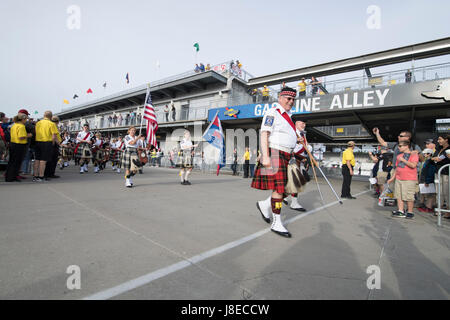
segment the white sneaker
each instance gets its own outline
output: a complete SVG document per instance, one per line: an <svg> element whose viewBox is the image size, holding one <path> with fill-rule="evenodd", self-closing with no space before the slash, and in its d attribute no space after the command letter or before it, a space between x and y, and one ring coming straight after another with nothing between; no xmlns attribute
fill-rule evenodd
<svg viewBox="0 0 450 320"><path fill-rule="evenodd" d="M290 205L290 208L295 210L304 212L307 210L305 209L298 203L298 200L295 196L294 198L293 196L292 201Z"/></svg>
<svg viewBox="0 0 450 320"><path fill-rule="evenodd" d="M131 184L130 179L126 178L126 182L125 186L129 188L133 187L132 186L132 182Z"/></svg>
<svg viewBox="0 0 450 320"><path fill-rule="evenodd" d="M99 172L99 168L97 167L94 168L94 173L98 173Z"/></svg>
<svg viewBox="0 0 450 320"><path fill-rule="evenodd" d="M115 166L112 166L112 169L113 171L116 170Z"/></svg>
<svg viewBox="0 0 450 320"><path fill-rule="evenodd" d="M80 174L83 174L84 172L84 167L81 167L80 170Z"/></svg>
<svg viewBox="0 0 450 320"><path fill-rule="evenodd" d="M121 171L120 169L119 169L117 169L117 173L119 173L120 175Z"/></svg>
<svg viewBox="0 0 450 320"><path fill-rule="evenodd" d="M266 223L270 223L270 217L272 212L271 201L271 197L270 197L267 199L262 201L258 201L256 204L257 207L261 214L263 219Z"/></svg>
<svg viewBox="0 0 450 320"><path fill-rule="evenodd" d="M88 167L86 163L83 167L84 171L87 172L88 172Z"/></svg>
<svg viewBox="0 0 450 320"><path fill-rule="evenodd" d="M273 222L270 230L282 236L290 238L291 236L290 232L286 229L282 223L280 214L272 214L273 220Z"/></svg>

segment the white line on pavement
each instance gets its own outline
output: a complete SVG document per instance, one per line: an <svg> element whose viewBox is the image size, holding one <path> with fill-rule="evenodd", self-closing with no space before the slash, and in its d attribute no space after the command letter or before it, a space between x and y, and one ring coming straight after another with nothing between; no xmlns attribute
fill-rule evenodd
<svg viewBox="0 0 450 320"><path fill-rule="evenodd" d="M113 287L83 298L83 300L106 300L148 284L153 281L175 272L219 254L255 239L269 232L271 228L265 228L265 229L257 232L250 235L205 252L200 254L163 268ZM333 205L338 204L338 201L336 201L310 211L285 221L288 224ZM366 190L355 195L358 196L364 194L371 190ZM347 201L344 198L343 201Z"/></svg>

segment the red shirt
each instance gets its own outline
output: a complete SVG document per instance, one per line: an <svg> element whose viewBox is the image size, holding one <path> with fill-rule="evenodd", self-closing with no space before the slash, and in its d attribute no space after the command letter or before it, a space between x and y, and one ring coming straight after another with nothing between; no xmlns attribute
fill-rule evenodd
<svg viewBox="0 0 450 320"><path fill-rule="evenodd" d="M2 127L0 125L0 135L3 141L6 143L6 138Z"/></svg>
<svg viewBox="0 0 450 320"><path fill-rule="evenodd" d="M395 175L396 179L401 180L406 180L413 181L417 180L417 168L411 168L409 167L404 163L399 160L401 158L406 154L402 153L397 156L396 165L396 173ZM417 164L419 160L419 158L418 154L410 154L408 161ZM404 167L400 167L399 168L399 164L402 166L404 165Z"/></svg>

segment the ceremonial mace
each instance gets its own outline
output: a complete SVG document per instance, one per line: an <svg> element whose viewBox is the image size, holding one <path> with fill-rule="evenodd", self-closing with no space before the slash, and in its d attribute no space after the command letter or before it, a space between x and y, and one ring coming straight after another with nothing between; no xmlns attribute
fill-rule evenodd
<svg viewBox="0 0 450 320"><path fill-rule="evenodd" d="M306 137L302 132L303 141L302 143L308 154L313 171L314 176L318 187L319 192L323 202L325 202L324 201L317 179L315 171L314 166L316 166L328 184L340 204L343 204L342 200L341 200L329 181L323 172L310 152L307 146L309 145L306 139Z"/></svg>

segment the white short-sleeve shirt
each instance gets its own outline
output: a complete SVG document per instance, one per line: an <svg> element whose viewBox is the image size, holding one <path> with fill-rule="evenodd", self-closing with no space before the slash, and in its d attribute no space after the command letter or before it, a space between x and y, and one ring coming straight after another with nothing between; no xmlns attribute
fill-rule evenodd
<svg viewBox="0 0 450 320"><path fill-rule="evenodd" d="M124 137L125 146L128 148L132 148L136 149L137 148L137 144L139 142L136 142L136 144L132 145L129 143L134 140L135 140L136 137L134 137L134 138L129 135L128 135Z"/></svg>
<svg viewBox="0 0 450 320"><path fill-rule="evenodd" d="M92 133L89 132L89 134L86 138L87 133L83 131L82 131L78 133L77 138L77 139L81 139L82 140L86 142L90 141L91 140L93 136ZM80 142L77 140L77 144L78 143Z"/></svg>
<svg viewBox="0 0 450 320"><path fill-rule="evenodd" d="M182 149L188 149L192 148L193 145L191 140L189 140L183 139L180 143L181 150Z"/></svg>
<svg viewBox="0 0 450 320"><path fill-rule="evenodd" d="M269 139L269 145L280 146L286 148L294 149L297 143L297 138L296 133L292 127L286 119L281 115L286 112L290 118L292 112L286 110L278 104L267 111L268 112L264 115L261 127L261 132L267 131L270 132Z"/></svg>

